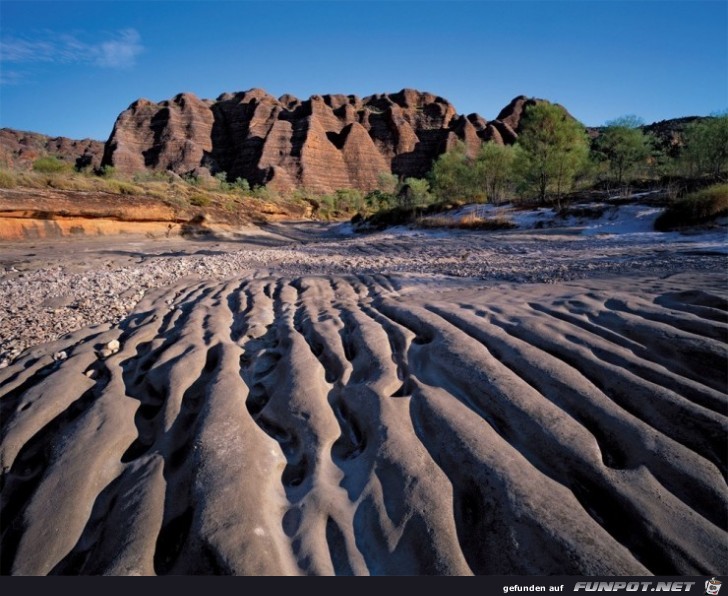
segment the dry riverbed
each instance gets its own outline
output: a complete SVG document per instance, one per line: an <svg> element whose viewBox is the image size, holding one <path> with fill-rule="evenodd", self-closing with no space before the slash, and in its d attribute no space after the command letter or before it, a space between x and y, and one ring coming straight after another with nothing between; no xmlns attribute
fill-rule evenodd
<svg viewBox="0 0 728 596"><path fill-rule="evenodd" d="M237 240L92 240L0 246L0 353L2 574L429 574L726 575L728 558L725 510L728 301L725 235L582 234L576 229L491 233L392 230L367 236L350 235L346 226L274 225Z"/></svg>

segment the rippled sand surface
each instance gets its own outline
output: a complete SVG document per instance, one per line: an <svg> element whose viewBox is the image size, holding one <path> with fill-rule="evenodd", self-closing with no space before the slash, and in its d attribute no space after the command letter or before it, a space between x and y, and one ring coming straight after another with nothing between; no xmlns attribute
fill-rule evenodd
<svg viewBox="0 0 728 596"><path fill-rule="evenodd" d="M712 272L624 275L548 283L511 283L415 274L343 274L276 275L266 271L219 280L180 281L176 286L150 292L120 324L81 328L52 343L35 346L0 372L2 573L18 574L728 574L726 516L728 290L724 274ZM116 339L121 347L107 358L99 353Z"/></svg>

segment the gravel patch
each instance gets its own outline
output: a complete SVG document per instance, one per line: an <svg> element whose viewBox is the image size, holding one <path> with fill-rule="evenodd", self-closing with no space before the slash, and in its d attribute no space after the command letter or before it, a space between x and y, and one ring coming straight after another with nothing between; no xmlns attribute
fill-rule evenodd
<svg viewBox="0 0 728 596"><path fill-rule="evenodd" d="M0 269L0 367L6 366L31 346L57 339L68 333L90 325L118 323L129 314L148 291L173 286L186 278L223 280L249 272L287 277L321 274L355 274L360 273L442 275L500 282L548 283L597 276L635 274L668 275L689 271L723 272L728 279L727 241L724 233L691 237L655 234L632 236L583 236L572 233L497 233L393 231L369 235L333 237L319 226L315 233L293 229L290 241L238 248L235 243L214 244L209 241L189 241L184 251L161 252L159 243L151 240L140 249L137 242L133 252L108 248L112 245L123 248L121 240L109 240L109 247L91 254L74 251L74 243L58 242L52 259L46 264L36 252L8 261Z"/></svg>

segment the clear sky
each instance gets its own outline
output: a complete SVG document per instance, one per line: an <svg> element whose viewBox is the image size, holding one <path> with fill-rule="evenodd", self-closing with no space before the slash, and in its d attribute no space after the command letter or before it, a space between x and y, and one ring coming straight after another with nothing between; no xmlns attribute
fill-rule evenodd
<svg viewBox="0 0 728 596"><path fill-rule="evenodd" d="M435 93L449 99L460 113L476 112L491 120L514 97L521 94L559 102L586 125L598 125L622 115L635 114L647 122L688 115L704 115L728 108L728 3L724 1L525 1L328 1L324 2L156 1L37 2L0 0L0 126L79 138L107 139L117 115L139 96L159 102L185 90L204 98L214 98L223 92L261 87L277 97L287 92L304 99L312 94L338 93L364 95L410 87Z"/></svg>

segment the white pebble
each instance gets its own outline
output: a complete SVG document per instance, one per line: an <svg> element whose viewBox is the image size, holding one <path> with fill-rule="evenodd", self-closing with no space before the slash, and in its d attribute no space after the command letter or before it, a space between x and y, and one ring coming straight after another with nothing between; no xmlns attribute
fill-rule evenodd
<svg viewBox="0 0 728 596"><path fill-rule="evenodd" d="M120 348L120 342L117 340L111 340L106 344L105 348L111 352L112 354L118 352Z"/></svg>
<svg viewBox="0 0 728 596"><path fill-rule="evenodd" d="M104 348L100 350L99 349L98 354L100 358L105 359L111 356L115 352L113 352L107 348Z"/></svg>

